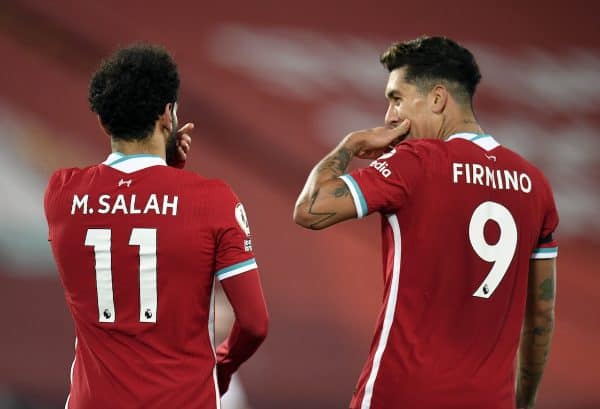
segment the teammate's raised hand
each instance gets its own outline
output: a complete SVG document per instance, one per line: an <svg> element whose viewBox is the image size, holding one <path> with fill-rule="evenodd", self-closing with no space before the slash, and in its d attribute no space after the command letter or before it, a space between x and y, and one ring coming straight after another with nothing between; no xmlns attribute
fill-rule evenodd
<svg viewBox="0 0 600 409"><path fill-rule="evenodd" d="M347 136L343 143L345 147L354 152L354 156L364 159L375 159L382 155L389 147L393 147L405 138L410 128L410 121L406 119L395 128L381 127L358 131L353 132Z"/></svg>
<svg viewBox="0 0 600 409"><path fill-rule="evenodd" d="M178 130L176 138L177 155L177 159L181 161L185 161L187 159L187 155L191 148L192 139L191 134L194 128L194 123L187 123Z"/></svg>
<svg viewBox="0 0 600 409"><path fill-rule="evenodd" d="M183 168L187 159L187 156L191 148L192 139L191 134L194 128L194 123L187 123L178 130L175 139L174 147L167 152L167 161L168 165L179 168Z"/></svg>

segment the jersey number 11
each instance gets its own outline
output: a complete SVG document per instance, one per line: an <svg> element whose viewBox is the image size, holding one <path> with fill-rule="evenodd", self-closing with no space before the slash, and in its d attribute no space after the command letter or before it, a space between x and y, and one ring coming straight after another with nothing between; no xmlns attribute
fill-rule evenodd
<svg viewBox="0 0 600 409"><path fill-rule="evenodd" d="M139 246L139 271L140 311L139 322L155 323L157 314L157 271L156 242L157 230L149 228L133 228L129 242L130 246ZM111 229L88 229L85 240L85 245L94 247L95 259L96 283L98 302L99 322L115 322L116 314L114 306L111 261Z"/></svg>

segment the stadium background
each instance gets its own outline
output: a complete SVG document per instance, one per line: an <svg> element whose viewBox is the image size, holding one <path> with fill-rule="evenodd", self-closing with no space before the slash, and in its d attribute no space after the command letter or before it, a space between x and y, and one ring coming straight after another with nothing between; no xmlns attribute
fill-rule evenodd
<svg viewBox="0 0 600 409"><path fill-rule="evenodd" d="M181 74L180 122L195 121L196 129L189 169L227 180L242 197L252 225L256 251L271 314L271 333L263 348L240 372L253 408L346 408L366 356L381 298L382 282L377 216L317 233L298 228L290 221L294 200L310 167L349 130L377 125L382 122L385 106L383 91L386 75L378 63L378 54L393 40L409 39L421 34L447 34L471 48L480 62L484 78L476 98L476 110L485 130L541 167L554 187L561 217L557 318L554 345L538 402L541 409L599 409L600 325L599 307L600 195L600 3L575 0L567 3L537 0L483 4L473 0L446 2L347 1L341 4L312 0L300 2L161 2L105 0L101 2L6 0L0 2L0 189L0 312L0 408L58 408L64 406L73 351L73 330L47 244L41 201L46 181L52 169L102 162L110 147L87 106L87 84L92 70L117 46L140 40L162 43L175 55Z"/></svg>

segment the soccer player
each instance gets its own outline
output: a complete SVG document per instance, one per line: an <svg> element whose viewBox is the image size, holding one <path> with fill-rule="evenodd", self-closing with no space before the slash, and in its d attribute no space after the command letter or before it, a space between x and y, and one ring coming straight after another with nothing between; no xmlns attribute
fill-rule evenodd
<svg viewBox="0 0 600 409"><path fill-rule="evenodd" d="M135 45L118 51L104 62L91 79L88 102L111 140L112 152L103 163L81 169L62 169L52 175L45 194L45 209L49 227L49 238L76 330L76 354L71 370L71 387L66 409L146 408L220 408L220 395L227 390L230 378L239 366L255 352L267 334L268 318L250 238L250 230L244 208L229 186L220 180L212 180L166 164L182 167L190 147L192 123L177 131L177 98L180 80L175 63L165 49L149 45ZM233 308L236 319L229 337L214 351L213 295L215 279L219 280Z"/></svg>
<svg viewBox="0 0 600 409"><path fill-rule="evenodd" d="M467 49L444 37L422 37L411 41L393 44L381 57L381 62L389 72L386 94L389 103L383 127L351 133L313 169L297 201L294 217L297 224L318 230L351 218L361 218L376 212L381 214L385 296L370 351L350 405L352 409L503 409L534 408L537 388L548 356L553 328L556 244L552 235L559 221L550 186L540 171L485 132L476 121L471 102L481 76L474 57ZM376 159L367 167L346 174L347 167L354 157ZM518 349L521 356L515 397L515 368Z"/></svg>

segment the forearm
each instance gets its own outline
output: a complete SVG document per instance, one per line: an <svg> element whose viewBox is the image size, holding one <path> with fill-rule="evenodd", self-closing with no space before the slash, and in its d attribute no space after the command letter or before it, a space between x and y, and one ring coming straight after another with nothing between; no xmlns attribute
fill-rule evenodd
<svg viewBox="0 0 600 409"><path fill-rule="evenodd" d="M553 310L548 310L535 313L525 319L519 354L519 362L517 388L517 406L520 408L532 408L535 403L537 393L548 357L550 350L554 324L554 314Z"/></svg>
<svg viewBox="0 0 600 409"><path fill-rule="evenodd" d="M294 211L294 221L301 226L313 229L321 229L357 216L357 211L348 187L340 177L344 174L352 158L357 157L363 159L376 159L388 149L396 144L405 137L410 127L410 122L406 120L396 127L380 127L367 130L353 132L346 136L336 148L313 168L297 201Z"/></svg>
<svg viewBox="0 0 600 409"><path fill-rule="evenodd" d="M236 320L229 336L217 349L217 363L223 370L229 374L233 374L239 367L243 363L253 355L265 339L266 335L266 323L263 330L254 331L242 328Z"/></svg>
<svg viewBox="0 0 600 409"><path fill-rule="evenodd" d="M318 229L325 226L328 221L336 216L336 212L323 206L321 198L324 196L336 198L347 196L349 192L347 187L343 181L338 177L344 174L355 154L353 150L348 147L347 138L330 153L318 163L311 171L303 189L297 200L294 213L294 220L299 224L312 229Z"/></svg>
<svg viewBox="0 0 600 409"><path fill-rule="evenodd" d="M351 161L354 156L354 152L346 146L348 144L343 141L330 153L325 157L313 168L297 201L297 206L302 203L308 203L313 197L317 195L324 184L335 179L344 174Z"/></svg>
<svg viewBox="0 0 600 409"><path fill-rule="evenodd" d="M517 408L531 409L534 407L537 393L548 357L550 349L554 326L555 288L556 272L555 259L547 260L531 260L530 265L530 275L528 285L528 293L525 316L519 351L519 360L517 384Z"/></svg>
<svg viewBox="0 0 600 409"><path fill-rule="evenodd" d="M233 308L236 319L228 338L217 348L217 362L223 372L231 374L256 351L266 337L268 330L268 315L257 270L238 275L222 281L223 287Z"/></svg>

